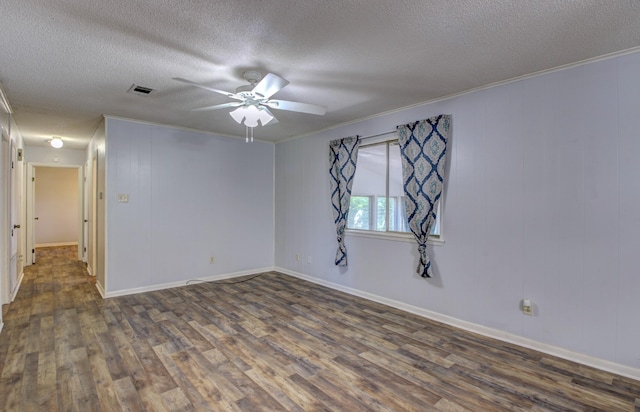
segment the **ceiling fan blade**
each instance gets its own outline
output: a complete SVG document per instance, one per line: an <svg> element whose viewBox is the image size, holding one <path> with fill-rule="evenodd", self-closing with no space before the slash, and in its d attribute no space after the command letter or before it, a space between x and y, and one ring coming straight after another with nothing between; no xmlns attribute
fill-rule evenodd
<svg viewBox="0 0 640 412"><path fill-rule="evenodd" d="M272 73L268 73L253 89L252 92L260 95L267 99L276 93L288 84L290 82Z"/></svg>
<svg viewBox="0 0 640 412"><path fill-rule="evenodd" d="M191 85L197 87L213 92L225 95L225 96L238 100L244 100L241 98L233 93L213 88L182 78L176 77L172 78L172 79L177 81Z"/></svg>
<svg viewBox="0 0 640 412"><path fill-rule="evenodd" d="M216 110L233 107L237 107L242 105L245 103L241 102L231 102L227 103L210 106L191 109L193 111L209 111Z"/></svg>
<svg viewBox="0 0 640 412"><path fill-rule="evenodd" d="M324 106L312 104L297 102L281 100L277 100L273 99L263 103L274 109L292 111L318 115L322 115L326 114L327 108Z"/></svg>

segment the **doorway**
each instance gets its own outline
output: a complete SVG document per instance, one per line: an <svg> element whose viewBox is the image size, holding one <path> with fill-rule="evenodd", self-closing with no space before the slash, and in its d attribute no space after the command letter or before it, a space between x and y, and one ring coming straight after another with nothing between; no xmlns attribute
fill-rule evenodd
<svg viewBox="0 0 640 412"><path fill-rule="evenodd" d="M1 164L0 179L2 186L0 190L0 202L7 206L6 215L2 217L1 227L6 230L7 237L0 241L3 256L0 257L0 304L10 303L15 297L21 280L22 269L21 250L21 230L19 209L20 199L19 183L21 176L21 168L18 162L18 148L14 139L10 138L9 132L2 127L0 140L1 144L0 151ZM0 324L2 319L0 315Z"/></svg>
<svg viewBox="0 0 640 412"><path fill-rule="evenodd" d="M36 251L38 247L77 245L77 252L78 260L83 260L85 243L83 215L83 206L84 174L82 166L51 164L29 163L27 181L27 248L31 253L27 254L26 265L35 264L37 257Z"/></svg>

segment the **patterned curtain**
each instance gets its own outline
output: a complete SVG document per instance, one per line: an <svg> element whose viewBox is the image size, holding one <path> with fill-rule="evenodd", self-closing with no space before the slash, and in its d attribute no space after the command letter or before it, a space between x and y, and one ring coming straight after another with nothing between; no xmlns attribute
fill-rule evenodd
<svg viewBox="0 0 640 412"><path fill-rule="evenodd" d="M423 277L432 277L431 264L426 249L428 236L435 221L436 215L435 206L439 200L441 195L443 184L446 159L446 147L451 119L451 115L441 115L397 127L398 139L401 151L404 190L406 198L406 211L409 227L413 233L418 244L420 259L416 272Z"/></svg>
<svg viewBox="0 0 640 412"><path fill-rule="evenodd" d="M357 156L360 141L358 136L354 136L346 138L334 140L330 142L330 150L329 154L330 164L330 179L331 197L333 208L334 221L336 226L338 246L335 262L336 266L347 266L347 258L346 247L344 241L344 236L349 210L352 184L356 168Z"/></svg>

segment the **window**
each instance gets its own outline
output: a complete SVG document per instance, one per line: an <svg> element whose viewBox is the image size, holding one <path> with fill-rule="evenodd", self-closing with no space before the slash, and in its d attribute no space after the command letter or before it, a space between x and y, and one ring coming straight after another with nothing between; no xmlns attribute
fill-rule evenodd
<svg viewBox="0 0 640 412"><path fill-rule="evenodd" d="M366 231L371 234L393 234L397 235L410 233L407 221L402 176L402 167L400 150L397 139L360 146L356 171L353 184L347 227L353 233L357 231ZM437 216L436 221L432 229L431 237L435 240L440 238L440 205L438 204Z"/></svg>

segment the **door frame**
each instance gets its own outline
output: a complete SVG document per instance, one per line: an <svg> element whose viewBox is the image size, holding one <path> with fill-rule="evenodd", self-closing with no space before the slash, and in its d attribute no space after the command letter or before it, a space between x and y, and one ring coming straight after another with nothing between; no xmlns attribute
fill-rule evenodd
<svg viewBox="0 0 640 412"><path fill-rule="evenodd" d="M2 169L0 172L1 179L0 186L0 195L3 205L0 209L3 212L1 218L0 228L2 228L2 240L0 240L0 279L0 305L6 304L10 303L10 248L11 238L9 230L3 231L8 228L11 223L9 203L10 180L10 141L9 132L2 126L0 134L0 166ZM0 313L0 328L2 324L2 317Z"/></svg>
<svg viewBox="0 0 640 412"><path fill-rule="evenodd" d="M96 277L98 273L97 266L98 259L97 258L98 245L97 232L98 228L97 224L98 220L98 156L97 152L90 159L91 164L89 176L89 193L87 194L88 204L88 218L89 222L88 229L88 245L87 266L89 274Z"/></svg>
<svg viewBox="0 0 640 412"><path fill-rule="evenodd" d="M9 163L7 164L8 172L8 180L9 184L8 193L9 230L10 234L8 251L9 269L9 285L10 301L14 300L22 280L21 253L21 232L20 209L19 182L18 178L21 174L17 173L20 169L17 156L18 148L14 139L9 139Z"/></svg>
<svg viewBox="0 0 640 412"><path fill-rule="evenodd" d="M26 217L25 222L27 226L26 235L26 240L27 248L25 252L26 257L24 262L25 266L35 263L35 237L34 233L35 225L35 203L34 199L35 195L35 187L33 179L36 167L51 167L76 169L77 173L78 199L78 214L77 218L78 226L78 241L77 252L78 260L84 260L83 249L86 242L84 238L84 209L83 205L84 199L84 166L80 165L53 163L32 162L27 162L27 179L26 183L27 187L26 212Z"/></svg>

